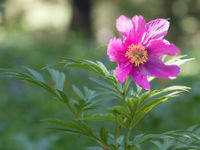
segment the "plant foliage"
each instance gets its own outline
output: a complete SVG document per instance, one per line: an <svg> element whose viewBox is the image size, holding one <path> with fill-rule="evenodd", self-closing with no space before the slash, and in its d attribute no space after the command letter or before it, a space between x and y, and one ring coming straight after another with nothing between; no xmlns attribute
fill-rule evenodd
<svg viewBox="0 0 200 150"><path fill-rule="evenodd" d="M52 81L55 82L53 86L46 81L42 74L35 70L27 67L24 68L24 71L19 71L11 69L0 69L2 77L14 78L32 83L42 88L49 93L64 105L74 115L74 120L63 121L56 119L46 119L45 121L55 125L52 129L66 133L84 135L94 140L105 150L122 150L141 149L147 142L158 149L198 149L200 146L200 139L199 134L200 130L198 126L193 126L185 130L179 130L171 131L160 134L142 134L132 136L132 130L145 115L158 105L168 100L177 96L181 93L189 90L191 88L184 86L171 86L163 89L148 91L143 91L140 87L133 85L133 83L128 77L124 84L119 84L115 77L113 70L108 70L102 62L86 60L66 58L60 58L63 60L56 65L65 67L80 68L94 73L99 76L90 80L98 85L92 90L85 86L82 89L72 84L72 88L74 93L74 97L69 97L64 90L64 85L66 77L64 73L50 67L46 67L47 72L48 71ZM111 131L104 126L100 126L97 133L89 124L94 121L111 123L116 126L116 130ZM177 56L177 57L167 60L166 63L180 65L192 59L184 59L186 56ZM116 99L116 103L106 107L104 113L97 112L98 103L105 103L105 101L112 101ZM154 78L149 78L150 82ZM130 135L134 139L130 139ZM91 147L86 148L91 150ZM98 150L98 147L93 148Z"/></svg>

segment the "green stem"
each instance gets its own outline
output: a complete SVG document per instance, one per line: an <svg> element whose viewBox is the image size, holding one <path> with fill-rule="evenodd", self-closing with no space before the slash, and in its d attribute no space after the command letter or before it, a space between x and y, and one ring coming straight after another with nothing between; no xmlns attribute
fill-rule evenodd
<svg viewBox="0 0 200 150"><path fill-rule="evenodd" d="M142 90L143 90L140 86L140 89L138 91L137 96L139 96Z"/></svg>
<svg viewBox="0 0 200 150"><path fill-rule="evenodd" d="M128 150L129 137L131 132L131 127L129 127L127 131L124 143L124 150ZM125 82L124 88L123 99L123 107L125 105L127 92L128 84L129 77L128 79L128 76Z"/></svg>
<svg viewBox="0 0 200 150"><path fill-rule="evenodd" d="M62 98L56 94L55 96L62 102L63 102L63 103L71 112L75 117L76 115L76 113L68 102L64 102Z"/></svg>
<svg viewBox="0 0 200 150"><path fill-rule="evenodd" d="M127 77L124 85L124 89L123 92L119 92L122 96L123 97L122 100L122 106L124 106L125 105L127 92L128 84L129 77ZM117 139L120 133L120 131L122 127L121 126L117 126L115 130L115 139Z"/></svg>
<svg viewBox="0 0 200 150"><path fill-rule="evenodd" d="M110 150L109 145L97 137L93 134L87 137L91 137L105 150ZM85 123L81 120L79 120L80 124L84 124Z"/></svg>
<svg viewBox="0 0 200 150"><path fill-rule="evenodd" d="M122 95L123 95L123 92L119 89L117 84L114 84L115 89Z"/></svg>
<svg viewBox="0 0 200 150"><path fill-rule="evenodd" d="M116 125L115 130L115 134L114 137L116 141L120 133L121 126Z"/></svg>
<svg viewBox="0 0 200 150"><path fill-rule="evenodd" d="M99 145L105 150L110 150L108 147L98 140L96 140Z"/></svg>
<svg viewBox="0 0 200 150"><path fill-rule="evenodd" d="M129 137L131 132L131 128L128 128L127 133L125 139L124 143L125 141L124 146L124 150L128 150Z"/></svg>
<svg viewBox="0 0 200 150"><path fill-rule="evenodd" d="M124 107L124 105L126 100L126 96L127 92L128 84L129 77L127 77L124 85L123 96L123 102L122 103Z"/></svg>

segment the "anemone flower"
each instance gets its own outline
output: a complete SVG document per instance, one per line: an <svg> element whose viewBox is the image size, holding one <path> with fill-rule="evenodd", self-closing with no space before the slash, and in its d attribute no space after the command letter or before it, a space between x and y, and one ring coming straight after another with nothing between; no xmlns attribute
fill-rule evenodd
<svg viewBox="0 0 200 150"><path fill-rule="evenodd" d="M179 51L174 44L169 43L167 40L163 39L167 33L169 26L169 22L165 19L159 18L146 23L143 16L134 16L131 20L122 14L116 21L116 27L118 31L123 35L123 41L119 38L114 37L114 38L110 40L107 51L110 61L114 62L118 62L118 64L115 71L115 75L118 81L122 83L126 80L127 76L130 76L136 84L145 89L150 91L150 85L147 79L147 76L151 76L153 77L160 78L175 79L180 70L179 66L173 65L165 65L159 58L160 56L165 55L176 55Z"/></svg>

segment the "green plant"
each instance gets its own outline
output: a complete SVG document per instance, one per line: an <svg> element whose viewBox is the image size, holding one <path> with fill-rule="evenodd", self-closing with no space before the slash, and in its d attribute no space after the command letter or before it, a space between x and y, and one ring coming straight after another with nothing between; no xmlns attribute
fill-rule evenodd
<svg viewBox="0 0 200 150"><path fill-rule="evenodd" d="M65 133L80 134L88 137L96 142L105 150L123 150L141 149L146 144L150 144L158 149L183 149L197 149L200 145L200 138L199 134L200 130L198 126L191 127L186 130L181 130L171 131L160 134L146 134L134 135L134 128L139 121L150 111L157 105L166 101L170 98L177 96L181 93L189 90L191 88L184 86L172 86L162 89L149 91L145 91L140 87L136 85L136 87L128 77L124 84L119 83L115 78L113 70L108 70L104 64L98 61L94 62L89 60L74 59L68 58L62 58L62 61L56 64L43 68L43 70L48 70L55 84L52 88L40 73L32 69L25 67L25 71L20 71L9 69L0 69L1 73L1 76L27 81L37 85L48 92L65 106L71 112L75 119L68 121L64 121L56 119L44 119L48 122L56 125L56 127L52 127L51 129L57 130ZM82 91L74 85L71 86L75 94L73 98L69 97L63 88L65 80L65 74L53 68L63 66L65 68L80 68L94 73L99 77L90 79L98 85L92 90L84 86ZM177 56L165 61L166 64L172 64L181 65L192 59L185 59L186 56ZM95 126L90 123L93 122L107 122L115 126L114 131L104 126L99 126L96 133ZM115 100L116 102L106 108L104 112L97 112L98 105L108 101L112 101ZM151 77L147 79L151 82L155 78ZM162 60L166 59L163 56ZM91 149L89 146L87 149Z"/></svg>

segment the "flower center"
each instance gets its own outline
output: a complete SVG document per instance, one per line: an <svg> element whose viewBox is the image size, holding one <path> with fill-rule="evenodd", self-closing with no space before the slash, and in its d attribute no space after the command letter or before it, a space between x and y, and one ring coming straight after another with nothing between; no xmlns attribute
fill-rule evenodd
<svg viewBox="0 0 200 150"><path fill-rule="evenodd" d="M146 52L145 47L140 44L138 45L130 44L132 45L129 45L127 50L125 54L125 56L129 58L130 62L132 63L137 67L141 64L143 64L148 60L147 55L148 57L147 50Z"/></svg>

